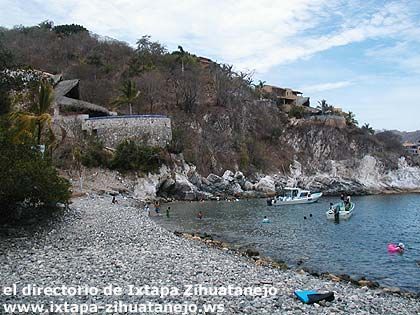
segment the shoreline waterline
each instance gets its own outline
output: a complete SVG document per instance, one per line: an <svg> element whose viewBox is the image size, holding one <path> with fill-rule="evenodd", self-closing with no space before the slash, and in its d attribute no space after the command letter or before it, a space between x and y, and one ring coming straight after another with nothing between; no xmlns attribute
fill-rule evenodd
<svg viewBox="0 0 420 315"><path fill-rule="evenodd" d="M233 247L253 248L258 251L265 257L269 257L278 262L285 262L294 269L304 269L313 274L321 274L330 273L354 280L368 280L379 283L383 287L397 287L406 292L420 293L419 283L414 280L419 274L418 264L420 256L419 240L416 232L417 218L415 210L420 201L417 194L407 194L403 195L374 195L354 197L357 206L355 214L348 220L342 220L338 223L327 219L325 213L328 209L329 201L334 202L334 197L326 197L322 202L309 205L301 205L280 207L276 206L267 207L263 200L241 200L237 202L216 201L194 202L173 202L162 207L170 206L173 214L170 219L164 217L154 219L157 223L171 231L179 231L197 235L208 233L214 239L233 244ZM407 247L403 255L388 254L387 245L391 242L403 242ZM204 220L199 220L195 218L197 211L204 212ZM260 224L265 215L270 219L271 224Z"/></svg>
<svg viewBox="0 0 420 315"><path fill-rule="evenodd" d="M291 267L282 260L278 260L273 257L262 255L254 249L229 243L228 241L219 238L215 239L210 235L205 233L201 235L198 233L174 231L173 233L178 236L190 240L200 241L209 246L217 248L221 250L226 250L234 252L235 254L249 258L252 263L261 266L265 266L276 269L289 270L298 273L305 273L312 276L336 282L342 281L360 287L367 287L371 289L379 288L386 292L395 293L416 298L420 298L420 293L411 291L398 287L391 287L383 286L374 280L362 276L358 279L345 274L334 274L328 271L320 272L312 271L308 268Z"/></svg>

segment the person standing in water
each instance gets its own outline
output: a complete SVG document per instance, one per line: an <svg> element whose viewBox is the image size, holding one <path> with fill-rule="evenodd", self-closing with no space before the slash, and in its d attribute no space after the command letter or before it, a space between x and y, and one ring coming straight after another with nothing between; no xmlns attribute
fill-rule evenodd
<svg viewBox="0 0 420 315"><path fill-rule="evenodd" d="M166 210L166 217L169 218L170 216L170 208L169 206Z"/></svg>
<svg viewBox="0 0 420 315"><path fill-rule="evenodd" d="M160 205L159 201L156 201L155 204L155 211L157 215L160 215Z"/></svg>
<svg viewBox="0 0 420 315"><path fill-rule="evenodd" d="M201 220L203 218L203 214L200 210L197 215L197 218Z"/></svg>

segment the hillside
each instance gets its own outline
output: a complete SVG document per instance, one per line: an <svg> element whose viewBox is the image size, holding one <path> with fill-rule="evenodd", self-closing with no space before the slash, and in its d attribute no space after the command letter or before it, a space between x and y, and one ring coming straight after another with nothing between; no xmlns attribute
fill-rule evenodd
<svg viewBox="0 0 420 315"><path fill-rule="evenodd" d="M392 130L392 132L401 137L402 142L406 142L417 143L419 140L420 142L420 130L409 132L404 132L396 130Z"/></svg>
<svg viewBox="0 0 420 315"><path fill-rule="evenodd" d="M54 74L61 73L67 79L80 78L81 97L85 100L111 109L123 83L128 80L134 81L140 92L140 97L133 102L133 113L166 114L172 118L174 140L168 151L172 153L182 153L186 161L196 166L199 173L204 176L213 173L221 175L227 170L239 170L250 176L278 173L289 174L291 165L297 161L310 174L329 170L328 161L354 161L362 159L367 155L375 156L387 169L397 168L399 156L404 154L400 143L388 133L373 135L367 130L350 124L344 129L305 119L295 119L274 101L267 98L261 99L260 91L252 83L252 76L248 73L235 72L232 66L209 62L203 63L199 57L182 49L170 53L161 43L153 41L149 36L139 37L136 49L122 42L92 34L80 26L54 26L44 22L37 26L0 29L0 43L4 58L17 67L27 66ZM117 110L123 114L128 112L128 108L122 107Z"/></svg>

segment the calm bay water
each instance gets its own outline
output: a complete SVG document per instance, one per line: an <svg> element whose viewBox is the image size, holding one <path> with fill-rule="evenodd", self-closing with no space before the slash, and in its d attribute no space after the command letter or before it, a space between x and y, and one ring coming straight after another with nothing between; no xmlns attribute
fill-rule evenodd
<svg viewBox="0 0 420 315"><path fill-rule="evenodd" d="M170 230L189 232L204 232L234 244L254 247L264 255L279 260L283 260L291 266L305 267L318 272L344 273L356 277L364 276L369 279L378 281L382 285L399 287L409 291L420 292L420 267L416 262L420 263L420 194L407 194L355 197L351 199L356 203L355 214L347 221L341 220L338 224L326 219L325 212L328 208L330 202L336 202L337 198L325 197L316 204L275 207L267 207L264 199L254 200L244 200L236 202L214 201L200 203L196 202L191 203L179 202L166 205L162 208L163 216L167 207L171 206L171 215L169 219L164 216L155 219ZM389 254L386 247L388 242L402 242L407 246L404 254ZM262 225L261 220L266 215L272 223ZM196 218L199 210L205 214L202 220Z"/></svg>

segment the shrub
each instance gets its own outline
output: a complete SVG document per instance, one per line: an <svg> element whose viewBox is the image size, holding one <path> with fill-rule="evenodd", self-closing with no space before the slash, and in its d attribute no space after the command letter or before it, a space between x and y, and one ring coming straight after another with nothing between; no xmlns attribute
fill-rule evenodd
<svg viewBox="0 0 420 315"><path fill-rule="evenodd" d="M174 128L172 131L172 139L170 143L167 148L167 149L169 153L178 154L184 151L184 144L185 134L183 130L179 128Z"/></svg>
<svg viewBox="0 0 420 315"><path fill-rule="evenodd" d="M300 106L292 106L292 107L288 113L289 117L291 118L295 118L300 119L304 117L304 108Z"/></svg>
<svg viewBox="0 0 420 315"><path fill-rule="evenodd" d="M163 162L160 149L137 144L133 141L127 140L118 145L113 159L111 163L111 167L120 171L135 171L150 172L154 173L158 171Z"/></svg>
<svg viewBox="0 0 420 315"><path fill-rule="evenodd" d="M109 167L111 162L112 157L111 153L106 151L102 143L96 140L91 140L86 146L84 150L81 153L81 161L83 165L90 168L93 167Z"/></svg>
<svg viewBox="0 0 420 315"><path fill-rule="evenodd" d="M59 176L56 170L50 163L50 162L42 157L40 152L32 146L27 144L16 144L11 141L9 137L0 131L0 215L4 221L15 216L20 208L34 209L44 207L54 206L59 202L66 203L70 196L69 188L70 186L67 180Z"/></svg>

